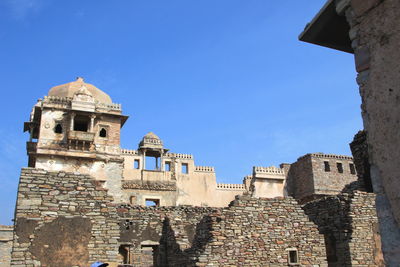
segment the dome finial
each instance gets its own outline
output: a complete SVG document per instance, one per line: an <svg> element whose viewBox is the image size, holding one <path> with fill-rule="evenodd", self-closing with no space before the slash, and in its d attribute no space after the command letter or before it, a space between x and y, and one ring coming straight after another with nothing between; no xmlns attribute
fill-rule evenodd
<svg viewBox="0 0 400 267"><path fill-rule="evenodd" d="M80 76L79 75L76 79L76 81L80 82L84 82L84 78Z"/></svg>

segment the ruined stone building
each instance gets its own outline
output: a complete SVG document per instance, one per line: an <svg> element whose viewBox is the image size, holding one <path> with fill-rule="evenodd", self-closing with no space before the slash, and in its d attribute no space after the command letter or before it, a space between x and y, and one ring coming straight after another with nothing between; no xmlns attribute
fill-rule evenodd
<svg viewBox="0 0 400 267"><path fill-rule="evenodd" d="M365 132L358 135L357 140L364 139L364 148L356 152L364 157L359 161L364 163L363 171L365 175L364 183L366 190L377 194L376 202L382 238L382 246L387 266L400 266L400 199L399 195L400 187L400 136L398 132L400 125L400 107L399 103L400 93L399 59L400 27L399 19L400 15L400 1L396 0L328 0L321 10L307 26L300 36L300 40L354 54L357 81L362 102L361 109Z"/></svg>
<svg viewBox="0 0 400 267"><path fill-rule="evenodd" d="M219 184L213 167L196 166L192 155L169 152L155 133L147 133L140 142L136 150L120 149L120 131L128 117L122 114L121 105L113 103L106 93L79 78L73 82L51 88L47 96L37 102L24 128L31 135L27 147L29 167L22 169L18 188L11 262L11 266L87 266L91 262L98 260L109 262L111 267L126 264L130 266L346 266L383 266L375 206L375 195L365 191L357 172L363 173L358 160L348 156L315 153L302 156L293 164L284 163L279 167L253 167L252 173L245 177L242 184ZM354 143L355 150L362 144Z"/></svg>

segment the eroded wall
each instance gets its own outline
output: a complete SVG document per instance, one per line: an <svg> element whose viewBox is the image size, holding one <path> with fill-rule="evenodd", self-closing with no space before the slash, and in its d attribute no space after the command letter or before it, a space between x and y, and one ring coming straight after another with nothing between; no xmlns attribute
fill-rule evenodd
<svg viewBox="0 0 400 267"><path fill-rule="evenodd" d="M399 163L400 155L400 136L398 132L400 125L400 67L398 63L400 59L399 47L400 39L400 2L396 0L372 0L368 1L352 0L348 6L342 12L346 17L350 25L351 29L349 34L355 54L355 63L358 74L357 79L362 100L362 115L365 129L368 134L367 138L369 159L371 167L371 178L374 191L377 195L376 203L380 222L384 254L388 266L400 266L400 199L399 195L400 181L400 167Z"/></svg>
<svg viewBox="0 0 400 267"><path fill-rule="evenodd" d="M288 249L295 249L298 253L299 264L303 266L326 266L324 238L318 232L316 225L307 218L300 206L292 198L284 199L258 199L247 196L236 197L236 199L229 208L166 207L144 208L125 205L117 209L121 219L121 243L131 246L132 262L134 266L143 264L142 260L149 261L143 256L148 252L142 248L152 245L157 254L152 254L159 266L288 266Z"/></svg>
<svg viewBox="0 0 400 267"><path fill-rule="evenodd" d="M345 266L385 266L381 246L381 240L375 204L376 194L357 191L350 194L340 194L336 196L329 196L309 202L303 206L305 212L318 227L320 233L324 235L327 249L327 258L330 266L334 267Z"/></svg>
<svg viewBox="0 0 400 267"><path fill-rule="evenodd" d="M118 253L117 241L119 236L119 227L115 207L111 203L113 199L102 187L96 187L96 183L90 176L61 172L48 172L40 169L26 168L21 172L15 218L15 235L13 245L11 266L58 266L62 267L79 266L88 266L90 262L97 260L116 262Z"/></svg>

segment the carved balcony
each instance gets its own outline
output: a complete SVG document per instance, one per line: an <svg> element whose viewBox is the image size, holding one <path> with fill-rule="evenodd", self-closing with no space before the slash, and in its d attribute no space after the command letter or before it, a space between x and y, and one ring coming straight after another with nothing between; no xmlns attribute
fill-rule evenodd
<svg viewBox="0 0 400 267"><path fill-rule="evenodd" d="M68 140L75 141L80 141L90 143L94 141L95 133L86 132L80 131L69 131L68 134Z"/></svg>

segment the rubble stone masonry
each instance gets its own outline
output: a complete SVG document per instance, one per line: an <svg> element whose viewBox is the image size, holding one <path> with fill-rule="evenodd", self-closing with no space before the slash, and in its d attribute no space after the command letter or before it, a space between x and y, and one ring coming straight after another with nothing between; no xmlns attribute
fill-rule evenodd
<svg viewBox="0 0 400 267"><path fill-rule="evenodd" d="M330 196L307 203L303 208L312 221L317 225L319 230L325 237L329 266L385 266L383 259L381 247L381 243L375 205L375 194L357 191L350 194L346 193L340 194L336 196Z"/></svg>
<svg viewBox="0 0 400 267"><path fill-rule="evenodd" d="M296 201L291 198L257 199L246 196L239 197L227 208L215 208L180 206L174 207L146 207L112 204L112 198L88 175L60 172L49 172L39 169L27 168L22 170L19 187L15 223L15 236L13 245L11 266L58 266L62 267L81 266L88 266L89 262L100 260L110 262L112 267L125 262L142 266L222 266L288 266L289 251L295 251L293 259L303 266L327 266L324 239L314 223L310 221Z"/></svg>
<svg viewBox="0 0 400 267"><path fill-rule="evenodd" d="M12 243L13 237L13 227L11 226L0 225L0 267L6 267L10 266L11 254Z"/></svg>

